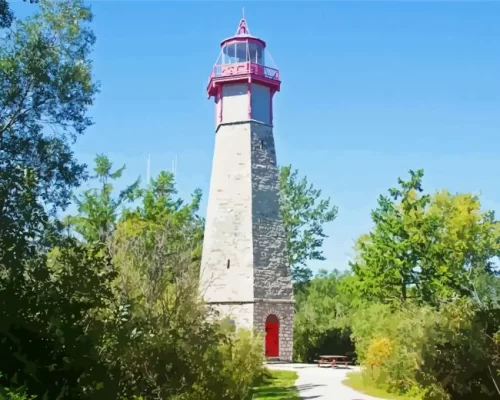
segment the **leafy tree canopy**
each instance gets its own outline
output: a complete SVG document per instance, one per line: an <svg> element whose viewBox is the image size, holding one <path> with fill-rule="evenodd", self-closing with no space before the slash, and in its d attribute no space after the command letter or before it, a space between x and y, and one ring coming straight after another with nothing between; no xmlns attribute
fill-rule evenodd
<svg viewBox="0 0 500 400"><path fill-rule="evenodd" d="M93 178L98 180L101 188L95 189L89 189L83 192L81 196L75 197L75 201L78 208L78 215L70 217L69 221L83 238L89 242L99 241L103 242L108 239L114 230L116 222L126 202L134 200L140 183L138 179L119 193L116 199L113 194L114 185L109 181L120 179L126 166L113 171L112 170L113 165L107 157L103 155L97 155L95 159L94 175Z"/></svg>
<svg viewBox="0 0 500 400"><path fill-rule="evenodd" d="M12 11L11 11L8 3L7 0L0 0L0 29L9 27L11 24L13 19L13 15Z"/></svg>
<svg viewBox="0 0 500 400"><path fill-rule="evenodd" d="M42 245L42 232L49 228L47 211L54 211L69 204L71 191L85 176L84 166L77 162L69 145L92 123L86 113L97 91L97 85L92 78L92 66L90 55L95 38L89 26L92 16L89 9L79 0L51 1L47 0L40 3L39 12L32 17L15 21L9 30L0 34L0 259L11 269L21 270L17 262L30 251L36 240L38 247Z"/></svg>
<svg viewBox="0 0 500 400"><path fill-rule="evenodd" d="M351 264L358 281L360 292L369 298L385 301L405 301L409 298L422 302L437 304L440 299L458 295L470 294L473 287L473 278L482 273L490 274L494 272L493 260L500 252L500 230L492 212L482 212L478 198L470 194L459 194L453 195L444 190L433 195L422 195L422 184L423 170L411 171L409 181L399 180L400 188L389 189L389 196L380 196L377 207L372 213L374 227L370 233L361 237L357 243L358 259Z"/></svg>
<svg viewBox="0 0 500 400"><path fill-rule="evenodd" d="M284 223L287 243L288 260L291 267L294 282L300 285L309 281L312 276L312 272L307 266L307 260L324 260L322 248L323 242L327 236L324 232L324 224L331 222L336 218L338 211L337 207L331 204L330 198L325 199L321 198L322 192L307 181L307 177L299 178L299 170L292 170L292 165L281 167L279 180L280 194L281 215Z"/></svg>

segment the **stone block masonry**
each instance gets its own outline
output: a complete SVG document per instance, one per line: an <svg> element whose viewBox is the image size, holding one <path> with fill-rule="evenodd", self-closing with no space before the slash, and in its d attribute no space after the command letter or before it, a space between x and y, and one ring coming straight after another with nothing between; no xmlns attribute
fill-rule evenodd
<svg viewBox="0 0 500 400"><path fill-rule="evenodd" d="M207 211L200 280L201 291L206 302L233 320L237 327L253 329L266 337L266 321L270 315L276 315L279 323L279 359L289 361L293 359L293 330L294 310L291 274L286 255L286 236L280 213L278 173L272 126L252 120L220 124L217 130ZM264 351L267 342L265 338L263 345Z"/></svg>
<svg viewBox="0 0 500 400"><path fill-rule="evenodd" d="M290 301L288 302L269 301L261 300L254 303L254 329L265 338L265 323L268 316L272 314L276 315L280 321L279 328L279 359L283 361L293 361L293 338L294 316L294 303Z"/></svg>
<svg viewBox="0 0 500 400"><path fill-rule="evenodd" d="M286 255L286 234L280 214L278 175L273 129L273 95L280 91L281 83L278 69L265 65L263 55L267 43L251 35L244 17L239 23L236 35L223 41L221 45L221 55L210 74L207 90L208 97L214 99L216 134L200 273L200 291L206 303L232 319L237 327L250 327L264 335L264 352L268 358L292 359L294 306L291 274Z"/></svg>
<svg viewBox="0 0 500 400"><path fill-rule="evenodd" d="M275 299L292 300L293 292L291 274L286 255L286 236L280 213L278 175L274 140L272 127L254 122L250 122L251 134L252 203L253 264L254 272L254 297L258 299Z"/></svg>
<svg viewBox="0 0 500 400"><path fill-rule="evenodd" d="M249 129L249 124L229 124L220 127L216 134L209 195L206 216L205 230L201 266L201 290L206 301L210 303L245 302L252 302L254 298L253 291L253 261L252 216L251 151Z"/></svg>
<svg viewBox="0 0 500 400"><path fill-rule="evenodd" d="M273 133L271 126L254 122L250 122L252 153L251 157L252 175L252 219L254 286L254 326L257 331L265 336L265 325L267 317L272 314L277 316L279 321L279 360L292 361L293 351L293 336L294 314L293 291L290 269L286 255L286 239L284 227L280 212L278 171Z"/></svg>

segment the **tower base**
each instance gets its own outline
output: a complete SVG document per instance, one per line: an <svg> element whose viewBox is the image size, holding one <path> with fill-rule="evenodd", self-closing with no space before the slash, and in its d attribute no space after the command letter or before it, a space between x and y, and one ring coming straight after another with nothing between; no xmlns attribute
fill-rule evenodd
<svg viewBox="0 0 500 400"><path fill-rule="evenodd" d="M261 300L254 303L254 329L265 338L263 346L264 353L267 358L278 359L281 361L292 361L293 357L293 338L294 316L294 301L282 301L276 300L272 301L266 300ZM268 336L269 332L266 332L266 326L267 322L272 315L276 316L279 322L279 350L278 357L273 356L268 353Z"/></svg>
<svg viewBox="0 0 500 400"><path fill-rule="evenodd" d="M250 330L260 335L263 339L263 353L267 360L275 360L291 362L293 359L293 338L294 316L294 302L289 300L270 300L260 299L253 302L240 302L208 303L207 305L218 312L221 318L228 317L236 327Z"/></svg>

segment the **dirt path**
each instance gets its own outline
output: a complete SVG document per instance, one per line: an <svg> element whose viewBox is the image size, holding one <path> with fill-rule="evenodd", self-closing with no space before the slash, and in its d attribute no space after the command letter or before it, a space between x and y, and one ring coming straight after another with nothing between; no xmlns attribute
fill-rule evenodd
<svg viewBox="0 0 500 400"><path fill-rule="evenodd" d="M342 381L346 379L347 372L357 370L356 368L345 369L329 368L319 368L315 365L305 364L271 364L266 367L276 370L292 370L297 372L298 378L296 383L297 389L302 399L345 400L380 400L380 399L362 394L342 384Z"/></svg>

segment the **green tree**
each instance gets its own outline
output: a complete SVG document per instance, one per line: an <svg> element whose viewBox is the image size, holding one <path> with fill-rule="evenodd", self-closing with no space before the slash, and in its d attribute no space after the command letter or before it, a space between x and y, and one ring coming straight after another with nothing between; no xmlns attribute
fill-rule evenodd
<svg viewBox="0 0 500 400"><path fill-rule="evenodd" d="M79 215L70 217L69 221L83 238L89 242L99 241L103 242L107 240L114 230L116 222L123 209L127 201L132 201L137 195L140 180L138 179L133 183L120 192L116 198L113 195L114 186L110 181L120 179L125 169L125 165L116 170L112 171L113 166L109 158L102 154L95 157L94 178L98 180L100 188L89 189L84 191L83 194L75 198Z"/></svg>
<svg viewBox="0 0 500 400"><path fill-rule="evenodd" d="M209 322L209 316L216 317L201 304L198 291L199 251L201 243L202 221L197 215L201 193L197 189L188 204L177 198L173 175L162 171L148 187L139 191L139 204L132 210L124 211L110 242L110 253L118 270L118 278L115 283L118 302L125 311L120 318L116 318L118 329L111 329L103 355L117 370L120 390L118 394L120 398L139 394L147 398L153 397L187 399L209 398L234 400L244 398L262 367L262 343L243 332L235 333L222 329L216 319Z"/></svg>
<svg viewBox="0 0 500 400"><path fill-rule="evenodd" d="M428 256L422 260L422 279L429 283L429 292L423 294L427 297L436 295L447 298L455 294L471 296L477 300L495 301L495 287L498 287L497 267L496 260L500 254L500 225L492 211L483 211L478 197L468 193L462 194L451 194L446 190L442 190L432 196L428 211L428 215L438 221L439 229L428 247Z"/></svg>
<svg viewBox="0 0 500 400"><path fill-rule="evenodd" d="M196 265L201 259L201 255L203 238L204 220L198 215L202 194L200 189L195 189L191 196L191 200L186 203L181 197L176 197L177 191L173 174L162 170L156 178L152 180L146 188L137 190L136 198L141 202L135 209L126 209L121 218L121 222L128 222L129 229L137 229L141 230L146 226L154 236L154 229L169 227L169 240L183 243L189 236L191 244L191 254Z"/></svg>
<svg viewBox="0 0 500 400"><path fill-rule="evenodd" d="M13 19L13 15L12 11L11 11L8 3L7 0L0 0L0 29L9 27L11 24Z"/></svg>
<svg viewBox="0 0 500 400"><path fill-rule="evenodd" d="M97 86L93 81L90 54L95 38L89 26L92 15L81 1L46 1L41 2L39 12L24 20L15 20L9 29L0 32L0 320L1 385L28 385L28 393L56 398L79 379L82 365L87 362L88 371L92 368L89 356L93 348L90 336L95 331L83 323L92 311L105 296L101 289L106 280L105 265L97 251L80 246L72 240L62 240L53 213L69 204L71 192L85 176L85 167L76 161L70 145L92 122L85 114L97 91ZM46 253L54 247L59 247L59 256L48 262ZM68 364L81 365L69 370ZM0 13L6 11L4 2ZM76 351L69 355L68 348Z"/></svg>
<svg viewBox="0 0 500 400"><path fill-rule="evenodd" d="M10 27L14 18L13 12L11 11L8 3L7 0L0 0L0 29ZM38 0L29 0L30 3L37 3L40 1ZM24 3L28 0L23 0Z"/></svg>
<svg viewBox="0 0 500 400"><path fill-rule="evenodd" d="M426 244L427 236L434 233L432 222L425 219L425 209L430 200L430 196L419 196L422 191L421 180L423 176L423 170L410 171L410 181L399 180L400 188L389 189L390 196L379 196L378 206L372 213L374 228L369 234L361 237L358 243L360 261L356 263L351 263L354 273L359 277L361 292L371 297L378 298L386 301L397 299L404 301L408 298L408 288L420 284L418 280L419 272L417 267L422 253L420 249Z"/></svg>
<svg viewBox="0 0 500 400"><path fill-rule="evenodd" d="M85 168L75 160L70 144L92 123L86 113L97 91L97 85L93 82L90 54L94 41L94 36L89 26L92 15L80 0L51 1L47 0L40 3L40 12L24 20L16 20L9 34L0 34L0 264L9 269L20 270L19 260L31 251L35 243L38 249L43 243L38 240L44 230L48 229L49 212L69 204L71 190L78 185L85 176Z"/></svg>
<svg viewBox="0 0 500 400"><path fill-rule="evenodd" d="M349 336L350 315L352 310L353 297L345 287L351 276L350 272L341 273L335 270L331 272L322 270L311 280L306 291L299 292L296 297L297 305L297 310L294 321L294 353L296 358L305 362L311 362L321 354L328 353L352 354L354 349Z"/></svg>
<svg viewBox="0 0 500 400"><path fill-rule="evenodd" d="M0 362L0 385L16 387L23 384L30 395L36 395L40 398L78 398L84 393L91 394L98 390L104 382L109 383L111 379L105 364L97 354L103 333L111 326L105 323L109 305L114 302L111 287L116 275L114 269L102 252L102 246L95 246L79 243L73 238L67 238L58 242L57 248L49 254L34 254L26 263L23 276L17 277L14 282L3 280L0 292L0 317L2 321L0 328L0 351L2 355Z"/></svg>
<svg viewBox="0 0 500 400"><path fill-rule="evenodd" d="M147 188L137 190L138 205L133 209L124 210L113 238L111 252L121 272L121 291L128 293L129 298L140 298L150 306L158 301L164 295L168 295L169 285L179 282L190 287L189 294L196 293L199 265L201 250L203 227L197 213L202 193L196 189L190 203L185 204L183 200L175 196L177 194L173 174L162 170L156 179L152 179Z"/></svg>
<svg viewBox="0 0 500 400"><path fill-rule="evenodd" d="M368 235L364 235L358 240L357 247L358 251L357 260L351 264L357 279L358 289L365 297L386 302L395 301L405 302L409 298L425 303L438 304L440 300L456 295L471 295L475 276L479 276L483 273L492 274L493 270L492 261L499 253L500 233L498 224L491 212L481 212L479 198L468 194L452 195L446 191L442 191L432 196L421 194L423 171L410 171L410 178L407 182L399 179L400 188L389 189L390 196L380 196L377 207L372 213L374 227Z"/></svg>
<svg viewBox="0 0 500 400"><path fill-rule="evenodd" d="M331 204L330 198L322 199L320 190L309 184L306 177L299 178L299 170L292 170L292 165L281 167L279 179L281 214L285 228L288 258L294 282L300 286L309 281L312 276L312 272L307 266L307 260L324 260L322 249L323 241L327 236L324 232L324 224L332 221L336 218L338 211L337 207Z"/></svg>
<svg viewBox="0 0 500 400"><path fill-rule="evenodd" d="M161 225L168 221L172 221L179 226L193 223L196 224L201 221L197 214L200 204L202 194L200 189L196 189L191 196L191 201L186 204L183 199L173 197L178 194L173 174L165 171L161 171L156 179L152 179L146 188L138 190L136 197L141 199L141 203L136 209L130 210L126 210L123 215L123 219L137 218Z"/></svg>

